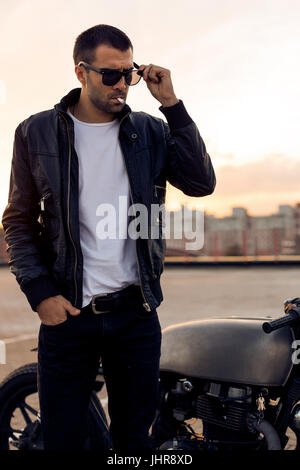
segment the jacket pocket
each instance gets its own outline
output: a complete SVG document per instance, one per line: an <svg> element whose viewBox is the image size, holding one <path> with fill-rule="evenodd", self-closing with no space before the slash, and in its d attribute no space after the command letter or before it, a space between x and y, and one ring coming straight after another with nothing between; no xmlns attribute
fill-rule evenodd
<svg viewBox="0 0 300 470"><path fill-rule="evenodd" d="M41 196L39 203L40 207L40 215L39 220L44 230L45 235L49 240L53 240L58 236L59 232L59 221L57 212L56 207L56 203L54 198L51 192L48 192Z"/></svg>

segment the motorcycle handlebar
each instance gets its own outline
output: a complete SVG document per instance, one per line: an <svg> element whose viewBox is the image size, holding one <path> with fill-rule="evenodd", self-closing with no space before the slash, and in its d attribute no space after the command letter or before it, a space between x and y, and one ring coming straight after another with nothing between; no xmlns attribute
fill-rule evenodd
<svg viewBox="0 0 300 470"><path fill-rule="evenodd" d="M262 326L263 331L266 333L270 333L275 330L283 327L286 326L294 324L299 321L300 321L300 309L296 308L298 309L290 309L289 314L270 322L264 322Z"/></svg>

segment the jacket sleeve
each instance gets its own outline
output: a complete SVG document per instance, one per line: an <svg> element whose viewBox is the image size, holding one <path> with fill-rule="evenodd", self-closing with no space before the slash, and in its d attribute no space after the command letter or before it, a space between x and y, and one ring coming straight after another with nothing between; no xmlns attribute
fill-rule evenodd
<svg viewBox="0 0 300 470"><path fill-rule="evenodd" d="M204 142L201 137L197 127L187 112L182 101L180 100L175 105L168 107L159 107L160 111L164 114L167 120L168 124L164 123L164 129L167 146L167 180L174 186L182 191L187 195L196 197L209 195L214 191L216 180L214 171L210 157L207 152Z"/></svg>
<svg viewBox="0 0 300 470"><path fill-rule="evenodd" d="M8 199L8 203L2 216L2 223L4 230L4 238L7 245L8 260L11 272L16 276L16 279L27 298L34 312L38 304L46 298L60 293L56 285L54 280L46 267L42 262L38 241L39 224L37 220L39 213L39 200L34 181L30 169L26 142L22 134L22 125L20 124L15 132Z"/></svg>

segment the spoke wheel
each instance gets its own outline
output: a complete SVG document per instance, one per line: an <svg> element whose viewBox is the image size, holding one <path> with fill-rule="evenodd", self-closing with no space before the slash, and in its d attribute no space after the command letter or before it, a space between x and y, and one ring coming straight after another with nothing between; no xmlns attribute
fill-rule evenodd
<svg viewBox="0 0 300 470"><path fill-rule="evenodd" d="M7 376L0 385L0 450L40 450L44 449L41 431L39 400L37 389L37 364L33 363L20 367ZM108 450L110 446L110 439L108 430L106 417L97 395L93 392L91 399L88 419L89 425L89 436L87 445L90 450Z"/></svg>
<svg viewBox="0 0 300 470"><path fill-rule="evenodd" d="M28 364L11 373L0 385L0 450L14 450L18 449L27 450L39 450L43 448L41 436L41 431L39 409L39 403L37 389L37 364Z"/></svg>

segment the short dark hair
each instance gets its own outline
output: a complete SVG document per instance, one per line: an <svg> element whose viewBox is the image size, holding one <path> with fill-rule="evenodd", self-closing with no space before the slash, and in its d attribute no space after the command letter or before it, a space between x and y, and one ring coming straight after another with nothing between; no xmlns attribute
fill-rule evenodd
<svg viewBox="0 0 300 470"><path fill-rule="evenodd" d="M102 44L118 49L122 51L127 51L129 48L134 49L130 40L124 32L117 28L106 24L101 24L92 27L81 33L76 39L73 51L73 59L76 66L81 60L91 64L95 59L95 49Z"/></svg>

